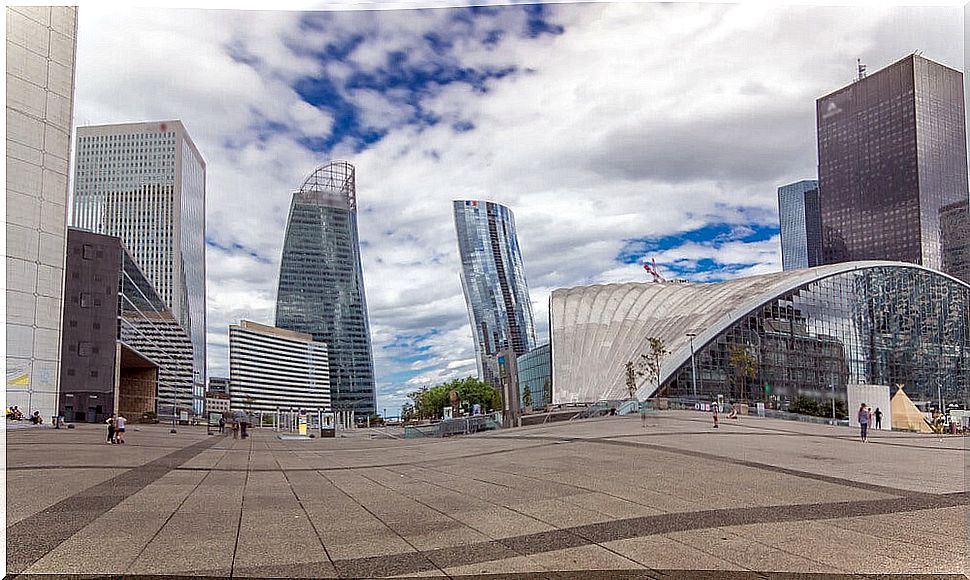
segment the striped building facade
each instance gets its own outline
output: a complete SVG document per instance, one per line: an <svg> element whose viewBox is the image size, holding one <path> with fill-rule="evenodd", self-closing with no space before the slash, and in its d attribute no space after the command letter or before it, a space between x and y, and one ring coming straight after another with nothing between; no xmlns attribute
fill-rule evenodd
<svg viewBox="0 0 970 580"><path fill-rule="evenodd" d="M240 324L229 326L231 403L232 410L254 413L282 410L331 410L331 392L327 344L313 341L310 335L243 320Z"/></svg>

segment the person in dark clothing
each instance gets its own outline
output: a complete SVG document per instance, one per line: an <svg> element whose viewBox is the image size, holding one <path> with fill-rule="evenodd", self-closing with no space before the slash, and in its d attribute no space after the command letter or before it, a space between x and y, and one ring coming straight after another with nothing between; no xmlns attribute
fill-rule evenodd
<svg viewBox="0 0 970 580"><path fill-rule="evenodd" d="M881 429L881 419L883 415L883 414L879 408L877 407L874 414L875 420L875 429Z"/></svg>
<svg viewBox="0 0 970 580"><path fill-rule="evenodd" d="M116 422L115 415L112 415L106 422L108 426L107 429L107 443L112 444L115 442L115 430Z"/></svg>
<svg viewBox="0 0 970 580"><path fill-rule="evenodd" d="M221 434L224 433L225 427L226 422L224 417L220 417L219 422L219 431Z"/></svg>

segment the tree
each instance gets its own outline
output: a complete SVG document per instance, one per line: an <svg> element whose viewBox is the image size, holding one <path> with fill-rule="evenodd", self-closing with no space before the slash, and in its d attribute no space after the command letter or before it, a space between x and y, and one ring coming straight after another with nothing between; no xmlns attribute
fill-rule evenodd
<svg viewBox="0 0 970 580"><path fill-rule="evenodd" d="M463 403L469 406L479 403L484 411L489 411L501 408L501 398L497 390L487 383L471 377L455 380L432 387L425 387L408 395L413 402L416 417L433 419L441 417L443 407L450 406L449 393L453 390L457 393Z"/></svg>
<svg viewBox="0 0 970 580"><path fill-rule="evenodd" d="M641 355L644 367L651 380L659 390L662 377L662 370L663 364L666 358L670 353L662 339L657 337L648 337L648 352Z"/></svg>
<svg viewBox="0 0 970 580"><path fill-rule="evenodd" d="M415 408L413 402L405 402L401 408L401 420L406 422L411 420L416 417Z"/></svg>
<svg viewBox="0 0 970 580"><path fill-rule="evenodd" d="M740 400L746 398L746 388L747 380L756 378L758 360L742 345L734 345L730 352L728 362L733 369Z"/></svg>
<svg viewBox="0 0 970 580"><path fill-rule="evenodd" d="M643 376L643 371L639 370L633 361L628 361L625 365L626 379L625 383L628 391L629 396L631 399L635 397L637 388L636 382L638 376Z"/></svg>
<svg viewBox="0 0 970 580"><path fill-rule="evenodd" d="M533 400L531 390L532 389L527 386L524 391L523 396L523 407L531 408L533 404Z"/></svg>
<svg viewBox="0 0 970 580"><path fill-rule="evenodd" d="M544 401L546 405L550 405L552 402L552 386L551 379L547 378L544 382L543 387L543 391Z"/></svg>

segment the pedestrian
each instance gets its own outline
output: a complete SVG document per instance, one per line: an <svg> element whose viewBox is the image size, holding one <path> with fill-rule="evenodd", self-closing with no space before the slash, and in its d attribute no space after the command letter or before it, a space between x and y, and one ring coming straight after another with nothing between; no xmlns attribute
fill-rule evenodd
<svg viewBox="0 0 970 580"><path fill-rule="evenodd" d="M862 442L866 442L867 438L869 421L869 411L865 403L862 403L858 412L858 421L860 425L860 433Z"/></svg>
<svg viewBox="0 0 970 580"><path fill-rule="evenodd" d="M238 439L239 431L239 422L234 420L232 423L232 431L233 439Z"/></svg>
<svg viewBox="0 0 970 580"><path fill-rule="evenodd" d="M219 430L220 434L224 434L225 426L226 422L224 417L220 417L219 422Z"/></svg>
<svg viewBox="0 0 970 580"><path fill-rule="evenodd" d="M114 414L106 421L107 425L107 443L112 444L115 442L115 438L116 418Z"/></svg>
<svg viewBox="0 0 970 580"><path fill-rule="evenodd" d="M874 414L875 420L875 429L879 430L880 428L881 430L881 419L883 415L883 414L879 408L877 407Z"/></svg>
<svg viewBox="0 0 970 580"><path fill-rule="evenodd" d="M119 414L116 419L116 423L115 430L117 442L119 444L124 444L124 435L126 428L126 419L123 415Z"/></svg>
<svg viewBox="0 0 970 580"><path fill-rule="evenodd" d="M718 429L718 419L719 421L718 412L718 405L716 402L711 405L713 420L713 427Z"/></svg>

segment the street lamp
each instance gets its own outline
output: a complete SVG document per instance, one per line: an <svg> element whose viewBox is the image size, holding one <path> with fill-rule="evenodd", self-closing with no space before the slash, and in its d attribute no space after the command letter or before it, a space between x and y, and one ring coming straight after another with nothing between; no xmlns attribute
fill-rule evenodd
<svg viewBox="0 0 970 580"><path fill-rule="evenodd" d="M832 412L833 426L836 421L836 404L835 399L834 384L830 383L830 388L832 392L832 398L831 396L832 406Z"/></svg>
<svg viewBox="0 0 970 580"><path fill-rule="evenodd" d="M691 361L692 377L692 385L693 395L696 400L697 397L696 372L695 355L693 343L693 339L698 335L695 333L688 333L685 335L689 338L690 344Z"/></svg>

